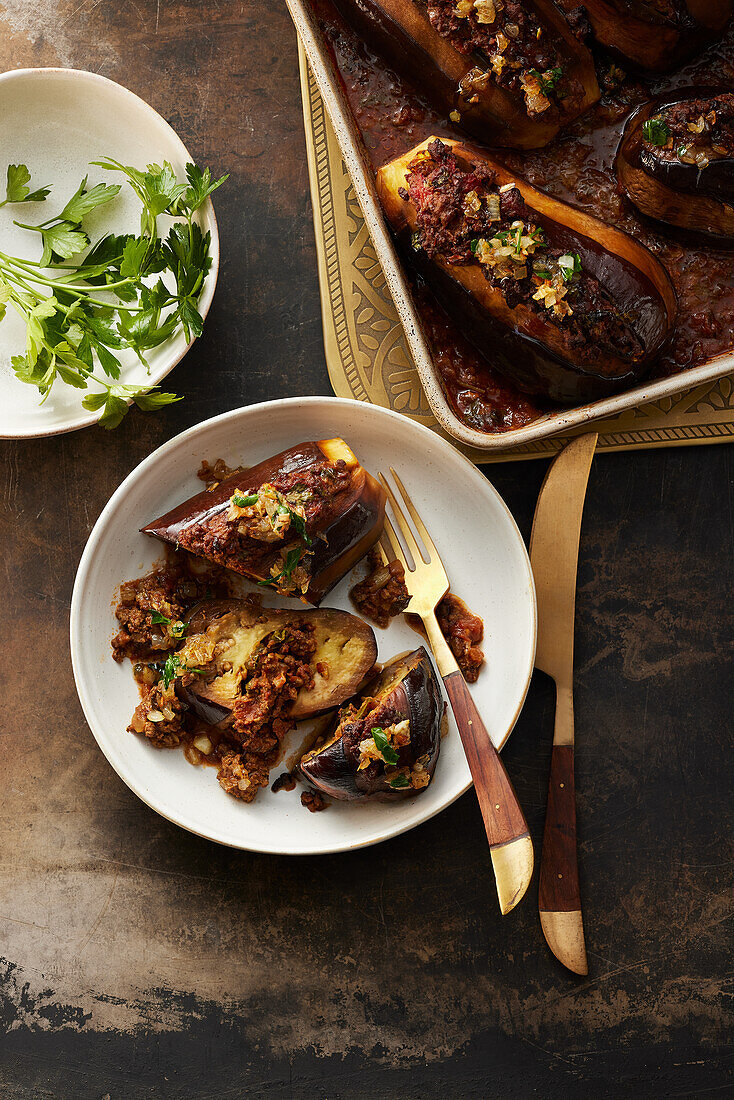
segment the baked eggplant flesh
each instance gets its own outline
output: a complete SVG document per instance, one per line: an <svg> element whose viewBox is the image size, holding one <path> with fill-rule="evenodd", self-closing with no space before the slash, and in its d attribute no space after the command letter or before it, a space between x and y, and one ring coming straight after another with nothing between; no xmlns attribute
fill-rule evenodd
<svg viewBox="0 0 734 1100"><path fill-rule="evenodd" d="M301 443L219 483L213 490L202 491L142 528L143 532L230 569L282 595L299 597L317 606L331 588L366 554L381 534L384 519L385 493L377 481L363 468L347 444L339 438Z"/></svg>
<svg viewBox="0 0 734 1100"><path fill-rule="evenodd" d="M177 683L178 696L206 723L224 729L238 725L238 718L250 720L252 707L268 695L270 706L273 692L287 690L292 698L285 709L289 721L299 721L338 707L358 691L376 665L377 649L374 632L363 620L345 611L326 609L283 610L262 607L256 599L219 599L199 602L187 618L187 640L177 653L179 669L196 670L194 675L183 676ZM286 683L293 670L299 680ZM272 680L272 692L262 677ZM298 661L287 659L297 652Z"/></svg>
<svg viewBox="0 0 734 1100"><path fill-rule="evenodd" d="M341 710L333 728L323 742L302 757L299 767L302 777L319 791L337 800L360 801L395 801L424 791L432 779L439 756L444 705L438 681L425 648L421 647L407 655L394 658L353 701Z"/></svg>
<svg viewBox="0 0 734 1100"><path fill-rule="evenodd" d="M538 148L550 142L563 126L595 104L600 96L592 56L552 0L402 0L336 0L340 10L360 35L461 127L490 144L519 148Z"/></svg>
<svg viewBox="0 0 734 1100"><path fill-rule="evenodd" d="M676 310L675 292L665 269L651 253L626 234L530 186L485 153L462 143L431 138L377 171L377 188L386 214L409 266L413 267L457 319L480 352L525 391L545 396L560 403L577 403L611 395L643 379L673 333Z"/></svg>
<svg viewBox="0 0 734 1100"><path fill-rule="evenodd" d="M653 71L665 71L691 56L723 32L734 8L733 0L583 0L583 8L595 38L601 44L617 52L638 68ZM560 5L567 13L578 9L578 0L559 0Z"/></svg>
<svg viewBox="0 0 734 1100"><path fill-rule="evenodd" d="M645 103L631 115L626 125L616 158L616 170L620 184L629 198L642 213L676 227L734 241L734 92L707 88L692 88L674 92Z"/></svg>

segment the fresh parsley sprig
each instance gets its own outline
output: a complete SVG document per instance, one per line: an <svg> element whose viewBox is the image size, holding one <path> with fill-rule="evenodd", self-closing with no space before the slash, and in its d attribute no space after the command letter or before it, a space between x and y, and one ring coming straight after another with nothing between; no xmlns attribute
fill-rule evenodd
<svg viewBox="0 0 734 1100"><path fill-rule="evenodd" d="M106 429L118 426L132 402L149 412L181 399L177 395L160 391L157 387L119 383L122 365L116 353L131 349L148 370L147 353L182 329L188 341L202 334L203 324L197 305L211 262L209 233L204 234L193 217L207 197L228 178L212 179L210 171L188 163L185 182L179 181L170 163L148 165L144 172L108 158L94 165L123 174L142 205L140 234L106 235L92 243L82 223L88 214L116 198L122 185L99 183L89 188L87 176L57 215L35 225L17 221L19 227L40 235L43 249L38 262L0 253L0 322L10 304L26 323L26 352L11 359L17 379L37 387L44 402L56 381L87 391L81 403L86 410L102 413L98 421ZM25 165L9 165L5 198L0 205L45 201L51 190L45 187L30 191L30 173ZM165 237L159 236L158 218L164 214L172 220Z"/></svg>

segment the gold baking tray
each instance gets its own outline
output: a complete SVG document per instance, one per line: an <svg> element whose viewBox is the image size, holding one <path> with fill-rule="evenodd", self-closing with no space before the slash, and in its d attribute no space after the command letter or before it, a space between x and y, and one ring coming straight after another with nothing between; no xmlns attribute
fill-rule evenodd
<svg viewBox="0 0 734 1100"><path fill-rule="evenodd" d="M404 308L399 314L385 268L377 253L346 159L346 152L355 177L366 175L360 163L355 171L356 151L339 144L319 89L319 85L301 41L299 53L305 127L316 236L325 348L330 378L336 394L383 405L427 424L456 442L456 435L436 404L435 388L429 404L412 349L416 342L406 337ZM481 449L464 440L460 448L476 462L502 461L556 454L570 437L583 431L590 418L600 433L599 448L606 451L723 442L734 438L733 356L728 356L728 364L709 363L689 371L686 378L697 384L683 388L680 376L635 389L636 400L629 393L580 409L560 412L497 437L465 429L468 434L480 437ZM310 45L325 84L327 66L301 0L287 0L297 28L311 34ZM363 196L366 208L373 207L371 220L381 239L381 253L384 259L384 224L375 224L373 195ZM332 87L327 89L333 112L341 106ZM598 416L608 405L615 406L612 415Z"/></svg>

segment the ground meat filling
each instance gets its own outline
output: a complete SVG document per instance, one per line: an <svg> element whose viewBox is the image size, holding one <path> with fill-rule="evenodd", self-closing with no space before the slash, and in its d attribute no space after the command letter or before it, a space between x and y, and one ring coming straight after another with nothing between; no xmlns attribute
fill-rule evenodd
<svg viewBox="0 0 734 1100"><path fill-rule="evenodd" d="M678 162L692 166L702 171L715 161L734 157L734 93L728 93L708 99L700 98L671 104L643 123L643 159L668 163Z"/></svg>
<svg viewBox="0 0 734 1100"><path fill-rule="evenodd" d="M490 81L503 88L522 96L526 113L531 117L537 117L564 99L575 98L582 93L578 83L569 77L558 37L551 26L541 22L536 12L518 0L427 0L428 18L436 31L463 54L478 52L484 64L476 67L461 84L460 96L471 105Z"/></svg>
<svg viewBox="0 0 734 1100"><path fill-rule="evenodd" d="M183 690L201 676L206 676L213 655L194 633L186 646L188 627L186 616L195 603L207 596L228 596L228 583L218 567L209 567L196 576L187 557L172 554L170 562L140 579L123 584L116 614L121 627L113 642L113 655L118 662L129 656L142 695L127 731L143 736L158 748L183 747L189 761L217 765L219 782L226 792L245 802L252 802L258 790L268 784L270 771L278 761L282 739L292 726L287 714L301 689L313 687L312 659L316 650L315 628L310 622L296 621L267 636L248 662L240 699L235 703L231 725L226 728L206 726L188 707Z"/></svg>
<svg viewBox="0 0 734 1100"><path fill-rule="evenodd" d="M120 663L125 657L138 661L154 654L175 648L185 636L186 630L184 619L189 608L206 595L225 595L228 591L226 581L217 569L194 573L182 557L138 579L120 585L120 600L114 612L120 627L112 642L113 658Z"/></svg>
<svg viewBox="0 0 734 1100"><path fill-rule="evenodd" d="M386 628L394 617L404 611L411 600L404 582L404 570L402 564L396 560L386 565L375 547L368 555L368 562L370 573L350 590L350 596L360 614L382 628Z"/></svg>
<svg viewBox="0 0 734 1100"><path fill-rule="evenodd" d="M314 813L325 810L329 804L320 792L311 790L307 790L301 793L301 804L311 812Z"/></svg>
<svg viewBox="0 0 734 1100"><path fill-rule="evenodd" d="M522 305L559 329L569 350L585 347L590 342L625 361L633 362L643 356L645 350L628 317L596 278L582 267L580 256L554 248L546 230L525 203L518 188L508 185L498 188L494 172L483 166L463 169L450 147L437 139L410 164L406 180L409 188L400 190L401 198L412 203L416 212L417 229L412 241L414 250L423 250L429 258L440 257L454 266L478 262L487 281L499 290L511 310Z"/></svg>
<svg viewBox="0 0 734 1100"><path fill-rule="evenodd" d="M311 575L313 555L311 537L320 520L335 498L349 489L351 474L343 459L333 463L325 461L283 474L267 486L258 486L235 493L217 513L200 523L194 523L182 530L179 537L179 546L237 572L264 578L263 583L286 595L302 594L307 590ZM203 474L210 476L211 468Z"/></svg>
<svg viewBox="0 0 734 1100"><path fill-rule="evenodd" d="M436 608L436 615L439 626L451 649L466 681L472 683L477 681L481 667L484 662L484 654L479 645L483 638L483 620L471 612L463 601L452 593L448 593Z"/></svg>
<svg viewBox="0 0 734 1100"><path fill-rule="evenodd" d="M316 650L315 628L312 623L289 625L268 637L250 660L247 667L248 675L243 696L234 705L232 725L233 735L239 739L244 749L261 754L267 753L277 746L292 724L287 719L287 713L302 688L311 688L314 682L311 660Z"/></svg>
<svg viewBox="0 0 734 1100"><path fill-rule="evenodd" d="M296 623L268 636L249 662L242 698L235 703L231 727L226 733L231 742L222 754L217 778L225 792L244 802L252 802L259 789L268 785L270 771L277 762L281 741L293 725L286 715L301 689L313 686L313 675L310 662L316 649L315 630L311 623Z"/></svg>

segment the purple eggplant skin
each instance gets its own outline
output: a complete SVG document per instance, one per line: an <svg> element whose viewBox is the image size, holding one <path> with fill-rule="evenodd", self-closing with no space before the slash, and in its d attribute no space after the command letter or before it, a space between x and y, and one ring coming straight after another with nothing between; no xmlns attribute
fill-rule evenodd
<svg viewBox="0 0 734 1100"><path fill-rule="evenodd" d="M711 161L704 170L680 161L661 157L645 147L643 129L645 122L668 107L686 100L706 99L714 109L717 96L730 93L731 89L691 87L667 93L643 104L628 117L615 160L615 168L621 188L630 200L644 215L681 229L713 239L718 243L734 244L734 158L729 157Z"/></svg>
<svg viewBox="0 0 734 1100"><path fill-rule="evenodd" d="M494 145L524 149L540 148L550 143L564 126L595 104L600 96L592 55L576 36L553 0L531 0L526 5L545 33L556 39L565 71L574 78L578 95L567 97L537 116L527 115L522 94L499 86L492 80L478 88L471 80L471 73L488 67L489 59L481 53L460 53L449 39L440 35L431 22L428 7L410 0L336 0L336 5L345 19L366 43L374 47L396 71L405 76L445 114L459 112L461 127L482 141Z"/></svg>
<svg viewBox="0 0 734 1100"><path fill-rule="evenodd" d="M376 725L384 727L407 718L410 723L410 744L400 747L397 767L411 767L419 758L427 756L426 771L433 777L440 751L442 721L445 707L440 687L427 651L421 646L410 654L396 658L385 666L381 673L352 701L357 710L365 699L374 699L374 705L362 719L340 715L322 747L314 749L303 757L299 766L301 777L322 793L336 800L394 802L422 792L413 788L392 789L386 781L384 765L373 760L366 769L359 770L359 745Z"/></svg>
<svg viewBox="0 0 734 1100"><path fill-rule="evenodd" d="M593 35L598 43L621 55L625 61L640 69L656 72L668 71L722 35L734 8L733 0L685 0L681 13L666 15L657 10L655 4L642 0L637 0L631 4L617 0L582 0L584 12L590 23ZM580 7L578 0L558 0L560 7L567 12Z"/></svg>
<svg viewBox="0 0 734 1100"><path fill-rule="evenodd" d="M317 607L332 587L364 556L380 536L384 520L385 494L381 486L361 465L343 439L303 442L221 482L213 491L204 490L143 527L141 531L176 547L180 544L187 550L187 538L194 531L201 529L228 509L231 496L235 491L245 496L279 477L327 460L333 462L343 459L350 472L350 488L332 499L316 521L307 525L307 532L313 543L312 576L304 598ZM208 552L205 557L256 581L268 579L271 565L278 557L278 546L276 542L271 554L260 560L256 572L244 561L224 560L224 556Z"/></svg>

